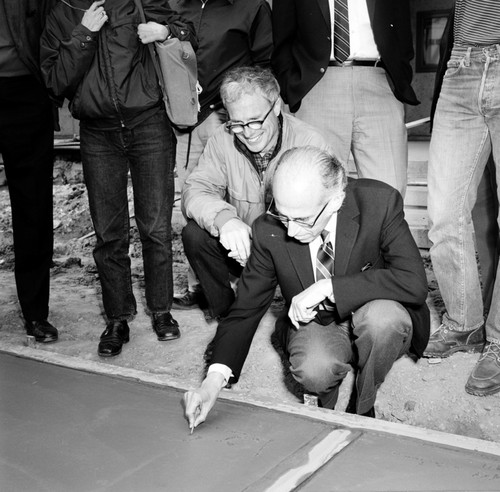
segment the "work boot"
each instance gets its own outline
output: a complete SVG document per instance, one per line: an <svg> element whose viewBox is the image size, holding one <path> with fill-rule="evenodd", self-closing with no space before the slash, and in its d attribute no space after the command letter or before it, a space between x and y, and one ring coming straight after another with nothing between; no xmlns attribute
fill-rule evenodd
<svg viewBox="0 0 500 492"><path fill-rule="evenodd" d="M443 324L441 324L437 330L431 335L427 346L424 352L424 357L447 357L456 352L462 351L470 353L481 352L485 343L485 339L484 324L475 330L461 331L453 330Z"/></svg>
<svg viewBox="0 0 500 492"><path fill-rule="evenodd" d="M467 393L478 396L486 396L494 394L500 391L500 344L492 342L487 342L482 353L467 382L465 388Z"/></svg>

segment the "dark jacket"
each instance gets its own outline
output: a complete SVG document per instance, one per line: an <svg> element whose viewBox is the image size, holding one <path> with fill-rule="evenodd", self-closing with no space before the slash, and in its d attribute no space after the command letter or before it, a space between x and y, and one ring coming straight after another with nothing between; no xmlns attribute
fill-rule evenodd
<svg viewBox="0 0 500 492"><path fill-rule="evenodd" d="M16 49L21 60L35 78L43 85L43 79L40 68L39 51L40 53L40 37L45 25L45 21L52 7L56 2L56 0L3 0L5 10L6 20L11 32Z"/></svg>
<svg viewBox="0 0 500 492"><path fill-rule="evenodd" d="M19 57L31 74L38 82L41 86L45 87L45 85L40 67L40 37L44 28L47 17L57 0L3 0L6 20L8 25ZM61 102L55 101L52 105L52 110L55 130L60 131L57 107ZM47 93L47 102L49 97L49 93Z"/></svg>
<svg viewBox="0 0 500 492"><path fill-rule="evenodd" d="M67 98L70 102L70 109L73 116L90 125L105 129L116 129L122 127L132 127L144 120L159 109L162 103L160 91L148 47L140 42L137 35L137 29L140 19L134 0L106 0L105 7L109 20L99 32L91 32L80 23L84 13L78 9L86 9L92 4L92 0L72 0L73 9L60 1L52 11L41 39L41 58L42 72L48 88L54 96ZM173 36L195 43L194 27L189 23L184 21L170 9L166 0L143 0L146 19L163 24L168 24Z"/></svg>
<svg viewBox="0 0 500 492"><path fill-rule="evenodd" d="M273 0L273 25L274 49L272 64L281 88L283 97L293 112L298 109L303 98L322 77L328 68L331 50L331 25L328 0ZM412 72L410 62L414 55L409 4L409 0L367 0L368 10L375 41L382 60L385 66L394 95L402 102L414 105L419 103L411 86Z"/></svg>
<svg viewBox="0 0 500 492"><path fill-rule="evenodd" d="M197 53L198 79L203 90L199 98L201 106L202 120L203 114L221 106L219 87L225 71L233 67L254 65L269 66L272 52L272 34L271 11L269 5L266 0L211 0L204 5L198 0L171 0L170 4L179 14L193 23L196 30L199 46Z"/></svg>
<svg viewBox="0 0 500 492"><path fill-rule="evenodd" d="M426 304L427 290L427 280L420 254L404 217L402 197L395 189L381 182L367 179L350 180L343 205L338 215L335 249L335 274L332 278L334 296L340 321L349 318L352 313L371 300L388 299L400 302L407 310L412 320L413 330L411 352L420 357L427 344L430 330L430 315ZM308 245L289 237L282 224L268 215L263 215L254 222L252 236L252 253L238 284L238 296L227 317L218 325L211 362L227 365L238 379L254 335L261 319L273 300L275 288L279 283L285 302L283 313L286 317L292 298L314 283L314 274ZM368 269L363 268L368 264L373 265Z"/></svg>

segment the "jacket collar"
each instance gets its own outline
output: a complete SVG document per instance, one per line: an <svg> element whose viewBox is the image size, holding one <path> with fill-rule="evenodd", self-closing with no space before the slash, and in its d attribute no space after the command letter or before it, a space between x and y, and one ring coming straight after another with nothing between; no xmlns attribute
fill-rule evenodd
<svg viewBox="0 0 500 492"><path fill-rule="evenodd" d="M338 213L335 246L335 275L345 275L349 261L359 230L359 209L352 193L347 188L346 193L346 197L342 206ZM314 283L313 265L311 263L309 249L309 245L290 238L286 235L286 246L293 266L301 283L303 289L305 289Z"/></svg>
<svg viewBox="0 0 500 492"><path fill-rule="evenodd" d="M329 0L316 0L323 15L325 21L330 30L331 28L331 18L330 13Z"/></svg>

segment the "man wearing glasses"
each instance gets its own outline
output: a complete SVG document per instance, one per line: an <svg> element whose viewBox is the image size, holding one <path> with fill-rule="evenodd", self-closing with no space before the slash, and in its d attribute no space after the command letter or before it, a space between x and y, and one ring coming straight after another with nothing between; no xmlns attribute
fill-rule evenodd
<svg viewBox="0 0 500 492"><path fill-rule="evenodd" d="M254 220L265 211L271 197L266 190L266 175L285 150L296 146L313 145L325 149L329 146L317 130L296 118L281 112L281 102L278 83L269 70L258 67L238 67L227 72L221 84L221 97L228 114L229 121L220 127L208 141L197 166L186 180L182 195L183 211L189 221L183 231L183 242L186 255L200 282L211 318L224 317L235 298L230 279L238 278L250 254L251 244L251 226Z"/></svg>
<svg viewBox="0 0 500 492"><path fill-rule="evenodd" d="M277 323L287 331L286 344L292 375L307 391L317 393L323 408L334 409L337 400L339 387L352 365L357 373L355 389L347 411L373 417L376 393L396 359L407 353L415 359L421 356L429 337L429 312L426 304L427 282L419 251L405 222L401 195L393 188L381 182L367 179L352 180L346 185L345 170L330 153L312 147L289 149L279 161L272 182L273 208L253 223L253 251L240 280L238 297L227 316L219 325L213 345L213 354L206 378L199 389L187 392L185 396L185 414L192 429L205 420L221 389L231 376L238 379L256 329L272 301L278 283L285 300L285 307Z"/></svg>

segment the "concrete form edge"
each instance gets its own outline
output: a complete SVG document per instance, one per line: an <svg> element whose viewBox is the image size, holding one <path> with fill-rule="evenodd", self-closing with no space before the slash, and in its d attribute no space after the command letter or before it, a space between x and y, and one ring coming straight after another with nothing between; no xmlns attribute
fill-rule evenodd
<svg viewBox="0 0 500 492"><path fill-rule="evenodd" d="M267 402L256 400L227 391L222 391L220 398L234 402L242 403L288 413L351 428L363 429L416 439L442 445L500 456L500 443L492 442L479 439L396 423L312 407L301 405L296 407L288 404L273 404L272 409ZM167 386L182 391L189 389L174 380L166 375L153 374L143 371L74 357L11 343L0 341L0 351L16 356L96 374L101 374L144 383L156 386Z"/></svg>

